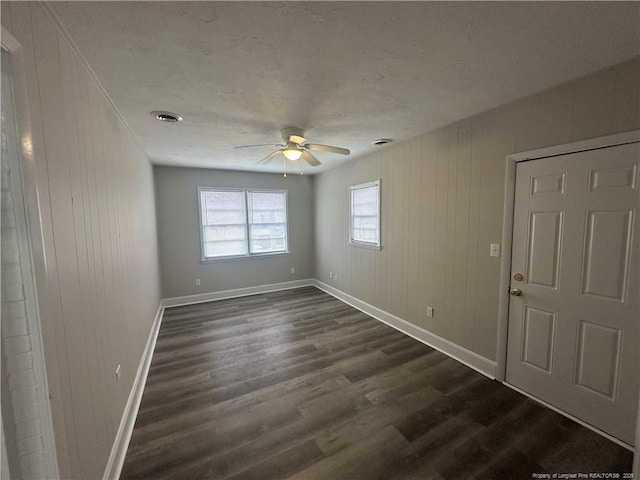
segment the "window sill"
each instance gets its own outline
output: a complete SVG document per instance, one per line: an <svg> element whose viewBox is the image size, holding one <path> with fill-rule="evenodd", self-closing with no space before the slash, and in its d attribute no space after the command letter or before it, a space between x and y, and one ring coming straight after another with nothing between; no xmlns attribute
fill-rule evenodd
<svg viewBox="0 0 640 480"><path fill-rule="evenodd" d="M349 242L350 246L367 249L380 251L382 249L381 245L378 245L350 240Z"/></svg>
<svg viewBox="0 0 640 480"><path fill-rule="evenodd" d="M250 259L255 258L273 257L290 255L291 251L284 251L282 252L276 252L260 253L244 255L239 255L219 257L205 258L201 259L201 264L215 263L220 262L233 261Z"/></svg>

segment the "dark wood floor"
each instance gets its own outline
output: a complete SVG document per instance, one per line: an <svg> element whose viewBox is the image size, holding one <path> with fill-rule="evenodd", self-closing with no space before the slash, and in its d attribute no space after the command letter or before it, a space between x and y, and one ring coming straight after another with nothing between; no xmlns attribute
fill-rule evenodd
<svg viewBox="0 0 640 480"><path fill-rule="evenodd" d="M168 309L164 317L140 409L121 478L302 479L530 479L535 472L630 472L633 454L606 439L337 300L314 287Z"/></svg>

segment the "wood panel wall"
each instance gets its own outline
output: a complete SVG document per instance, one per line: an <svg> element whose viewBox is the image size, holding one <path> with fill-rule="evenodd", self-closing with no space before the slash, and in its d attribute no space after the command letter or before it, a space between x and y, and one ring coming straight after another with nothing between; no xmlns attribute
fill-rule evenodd
<svg viewBox="0 0 640 480"><path fill-rule="evenodd" d="M500 259L489 257L490 243L501 243L505 167L508 154L640 128L640 58L632 60L570 83L536 94L405 142L387 147L375 154L358 159L317 176L315 184L316 224L316 278L360 299L491 360L496 360L496 350ZM368 250L349 246L349 186L381 178L382 251ZM434 307L434 318L426 317L426 306ZM329 278L329 272L337 273L338 280Z"/></svg>
<svg viewBox="0 0 640 480"><path fill-rule="evenodd" d="M158 263L152 169L147 157L45 6L34 2L2 2L2 24L22 45L35 166L43 239L42 249L36 246L35 268L48 380L60 474L62 478L98 478L102 476L109 454L160 299L160 280ZM120 381L116 380L115 369L122 363Z"/></svg>

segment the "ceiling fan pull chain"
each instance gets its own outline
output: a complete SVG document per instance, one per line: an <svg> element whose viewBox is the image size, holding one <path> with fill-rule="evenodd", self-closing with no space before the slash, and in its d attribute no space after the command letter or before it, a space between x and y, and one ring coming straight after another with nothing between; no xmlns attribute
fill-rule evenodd
<svg viewBox="0 0 640 480"><path fill-rule="evenodd" d="M301 156L300 158L300 174L302 177L303 173L303 160Z"/></svg>
<svg viewBox="0 0 640 480"><path fill-rule="evenodd" d="M286 168L286 156L285 158L283 154L283 172L284 170L283 177L285 178L287 177Z"/></svg>

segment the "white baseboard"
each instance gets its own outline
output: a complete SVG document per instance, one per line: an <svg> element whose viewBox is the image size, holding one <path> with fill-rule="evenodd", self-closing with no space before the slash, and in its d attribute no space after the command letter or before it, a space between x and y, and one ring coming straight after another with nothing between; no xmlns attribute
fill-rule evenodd
<svg viewBox="0 0 640 480"><path fill-rule="evenodd" d="M155 316L136 374L110 454L103 476L103 480L115 480L119 479L136 419L140 404L159 330L164 311L163 301L161 301Z"/></svg>
<svg viewBox="0 0 640 480"><path fill-rule="evenodd" d="M359 310L429 346L457 360L493 380L495 379L496 363L471 351L427 331L403 319L356 298L321 281L314 279L312 284L320 289Z"/></svg>
<svg viewBox="0 0 640 480"><path fill-rule="evenodd" d="M265 293L313 285L314 279L303 279L300 280L262 285L221 291L217 292L199 294L175 297L167 298L163 300L162 307L170 307L193 304L225 299Z"/></svg>

